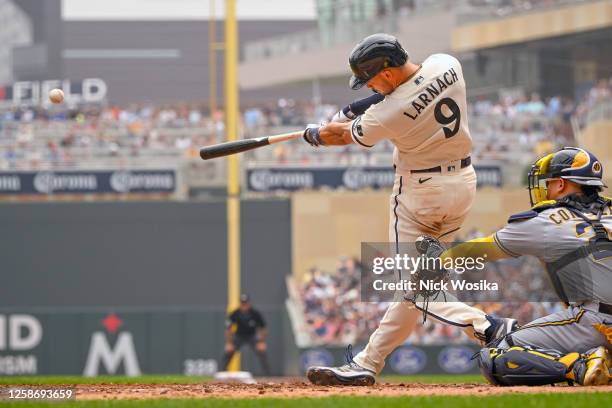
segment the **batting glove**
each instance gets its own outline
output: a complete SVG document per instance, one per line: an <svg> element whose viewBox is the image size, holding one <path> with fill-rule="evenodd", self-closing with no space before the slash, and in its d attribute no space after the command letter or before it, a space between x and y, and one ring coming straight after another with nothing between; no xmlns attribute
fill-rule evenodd
<svg viewBox="0 0 612 408"><path fill-rule="evenodd" d="M320 137L320 133L319 132L320 126L316 124L309 124L306 128L303 134L303 139L312 146L317 147L324 144Z"/></svg>

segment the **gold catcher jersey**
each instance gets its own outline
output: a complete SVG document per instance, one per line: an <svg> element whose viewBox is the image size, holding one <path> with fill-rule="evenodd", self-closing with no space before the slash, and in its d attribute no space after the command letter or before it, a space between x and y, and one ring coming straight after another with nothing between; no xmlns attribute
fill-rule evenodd
<svg viewBox="0 0 612 408"><path fill-rule="evenodd" d="M351 131L353 140L367 149L383 139L389 139L394 145L394 163L399 171L426 169L464 158L470 155L472 144L468 128L466 90L461 65L457 59L447 54L434 54L426 59L419 70L408 80L397 88L382 101L372 106L361 116L354 120Z"/></svg>

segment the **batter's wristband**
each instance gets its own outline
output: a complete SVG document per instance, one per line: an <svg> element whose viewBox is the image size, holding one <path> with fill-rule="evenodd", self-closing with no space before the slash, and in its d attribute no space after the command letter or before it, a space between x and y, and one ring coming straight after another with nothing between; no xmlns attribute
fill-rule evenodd
<svg viewBox="0 0 612 408"><path fill-rule="evenodd" d="M332 117L331 121L334 122L341 123L345 123L350 121L354 118L349 117L345 111L349 109L349 105L343 109L339 111ZM349 113L352 117L352 114L350 114L350 109L348 115Z"/></svg>

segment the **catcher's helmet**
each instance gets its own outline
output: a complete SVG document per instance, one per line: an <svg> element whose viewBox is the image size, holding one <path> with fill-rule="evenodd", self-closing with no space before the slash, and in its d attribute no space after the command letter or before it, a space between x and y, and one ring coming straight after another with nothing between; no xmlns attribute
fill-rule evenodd
<svg viewBox="0 0 612 408"><path fill-rule="evenodd" d="M353 75L350 80L350 87L355 90L359 89L383 69L389 67L399 67L406 63L408 57L407 53L394 36L382 33L379 33L368 36L355 46L349 57L349 62Z"/></svg>
<svg viewBox="0 0 612 408"><path fill-rule="evenodd" d="M528 175L528 187L530 195L531 204L534 205L547 199L547 191L545 181L547 180L560 178L574 182L581 185L592 186L600 190L605 186L602 180L603 172L603 167L596 157L591 153L586 150L575 147L565 147L556 153L552 153L541 158L534 163Z"/></svg>

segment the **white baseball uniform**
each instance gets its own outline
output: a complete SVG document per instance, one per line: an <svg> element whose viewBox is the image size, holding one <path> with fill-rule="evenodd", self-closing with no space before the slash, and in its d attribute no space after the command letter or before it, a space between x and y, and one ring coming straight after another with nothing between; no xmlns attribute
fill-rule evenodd
<svg viewBox="0 0 612 408"><path fill-rule="evenodd" d="M353 121L351 134L355 142L367 149L383 139L389 139L394 145L395 182L390 202L389 241L395 244L415 242L418 236L426 234L449 242L459 229L474 201L476 189L476 176L469 157L472 145L468 127L465 81L459 61L450 55L436 54L426 59L415 74L380 102L370 107L364 114ZM364 349L353 360L361 366L378 373L382 370L386 357L398 346L403 343L413 330L421 313L413 303L397 301L392 303ZM490 325L483 311L458 302L429 303L428 313L439 320L465 328L470 336L475 331L481 334Z"/></svg>

